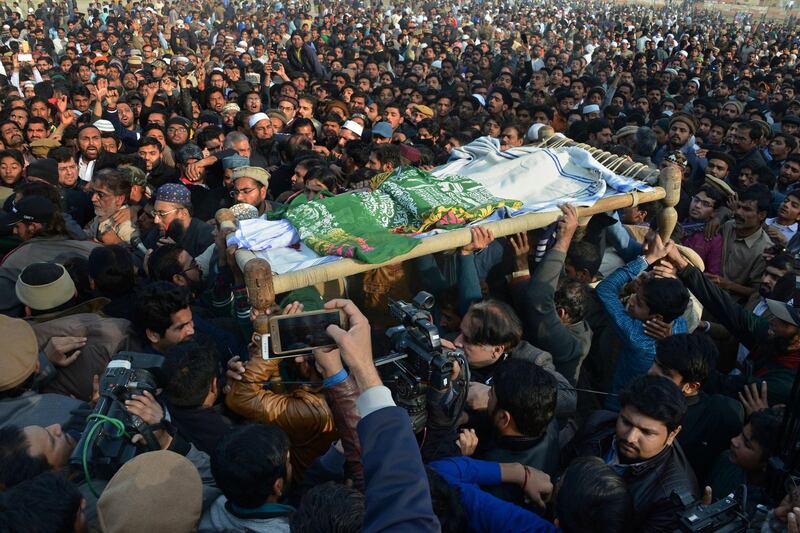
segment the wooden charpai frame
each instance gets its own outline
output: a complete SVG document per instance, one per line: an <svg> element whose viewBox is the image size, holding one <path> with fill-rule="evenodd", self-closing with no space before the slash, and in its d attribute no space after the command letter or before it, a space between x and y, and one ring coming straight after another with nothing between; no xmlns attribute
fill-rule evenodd
<svg viewBox="0 0 800 533"><path fill-rule="evenodd" d="M553 148L572 146L586 149L600 163L616 173L638 179L651 179L657 176L658 184L650 191L644 192L636 191L609 196L601 199L591 206L578 208L578 217L586 217L596 214L659 200L665 205L659 215L658 228L662 239L669 239L678 220L675 207L680 197L681 175L676 168L665 168L660 171L584 144L578 143L560 135L553 135L552 128L544 127L540 130L540 141L536 144L541 147ZM470 228L461 228L426 237L411 251L380 264L371 264L347 258L337 261L279 275L275 273L272 278L274 295L309 286L322 284L374 269L389 264L395 264L411 259L464 246L471 241ZM547 226L561 216L559 211L526 214L484 224L497 238ZM238 250L236 254L237 263L244 270L247 263L257 257L249 250Z"/></svg>

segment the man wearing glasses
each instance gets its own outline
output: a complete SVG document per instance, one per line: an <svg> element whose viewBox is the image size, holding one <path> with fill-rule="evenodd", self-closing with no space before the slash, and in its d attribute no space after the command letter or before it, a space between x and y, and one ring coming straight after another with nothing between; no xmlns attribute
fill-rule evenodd
<svg viewBox="0 0 800 533"><path fill-rule="evenodd" d="M230 193L236 203L245 203L257 207L260 217L274 208L273 203L267 199L270 174L264 169L260 167L248 166L244 166L234 169L232 176L233 188Z"/></svg>
<svg viewBox="0 0 800 533"><path fill-rule="evenodd" d="M95 218L89 223L85 230L89 238L105 244L131 243L131 239L139 233L130 220L130 215L124 216L121 212L128 209L128 201L131 189L131 183L127 176L116 169L109 168L100 170L93 176L89 191L95 214Z"/></svg>
<svg viewBox="0 0 800 533"><path fill-rule="evenodd" d="M155 226L144 239L145 247L153 249L160 245L174 242L187 251L192 257L196 257L203 253L208 247L214 244L213 227L205 222L192 216L192 208L190 191L185 185L174 183L167 183L158 188L155 197L155 202L153 211Z"/></svg>

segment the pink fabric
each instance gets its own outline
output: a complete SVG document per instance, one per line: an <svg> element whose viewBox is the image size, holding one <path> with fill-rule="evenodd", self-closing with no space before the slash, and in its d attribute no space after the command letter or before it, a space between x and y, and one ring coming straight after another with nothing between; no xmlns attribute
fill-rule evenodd
<svg viewBox="0 0 800 533"><path fill-rule="evenodd" d="M709 241L705 239L703 231L699 231L688 237L684 238L682 244L694 250L701 258L705 264L705 271L712 274L719 275L721 271L721 267L723 247L723 239L720 232L714 238Z"/></svg>

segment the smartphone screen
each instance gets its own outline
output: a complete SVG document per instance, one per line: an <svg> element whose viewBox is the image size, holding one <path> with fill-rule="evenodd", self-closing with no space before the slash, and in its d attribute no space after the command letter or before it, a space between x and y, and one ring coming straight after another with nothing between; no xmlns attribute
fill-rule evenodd
<svg viewBox="0 0 800 533"><path fill-rule="evenodd" d="M274 318L274 324L270 325L273 332L273 352L278 353L284 353L306 351L315 348L334 345L334 341L329 337L325 331L328 325L335 324L341 326L339 309L328 311L279 316Z"/></svg>

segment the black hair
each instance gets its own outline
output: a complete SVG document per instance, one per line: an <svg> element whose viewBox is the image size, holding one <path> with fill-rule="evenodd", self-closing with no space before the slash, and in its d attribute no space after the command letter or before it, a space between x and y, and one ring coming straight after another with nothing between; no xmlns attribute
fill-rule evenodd
<svg viewBox="0 0 800 533"><path fill-rule="evenodd" d="M236 428L221 439L211 457L211 470L217 486L231 503L247 509L251 509L261 506L273 492L273 485L278 479L287 477L286 465L290 446L289 439L281 428L271 425L251 424Z"/></svg>
<svg viewBox="0 0 800 533"><path fill-rule="evenodd" d="M24 157L20 151L16 149L7 149L0 151L0 159L8 157L14 159L19 164L23 167L23 176L24 174L24 168L25 164Z"/></svg>
<svg viewBox="0 0 800 533"><path fill-rule="evenodd" d="M132 291L135 286L136 280L133 260L131 254L121 245L111 245L94 248L88 257L88 272L90 277L94 282L96 292L101 296L112 297L124 295Z"/></svg>
<svg viewBox="0 0 800 533"><path fill-rule="evenodd" d="M30 124L41 124L47 131L50 127L50 123L44 118L35 116L31 116L28 120L26 124L26 131Z"/></svg>
<svg viewBox="0 0 800 533"><path fill-rule="evenodd" d="M29 453L29 443L22 427L10 425L0 428L0 492L10 488L26 480L33 478L42 473L52 469L44 456L32 457Z"/></svg>
<svg viewBox="0 0 800 533"><path fill-rule="evenodd" d="M361 167L365 166L368 162L371 149L371 145L362 140L358 139L359 140L351 140L346 142L343 151L348 157L352 159L356 166Z"/></svg>
<svg viewBox="0 0 800 533"><path fill-rule="evenodd" d="M773 138L773 140L777 138L782 138L786 144L788 152L792 152L797 148L798 144L798 140L794 136L784 133L776 133Z"/></svg>
<svg viewBox="0 0 800 533"><path fill-rule="evenodd" d="M572 461L561 477L561 482L556 497L556 514L561 529L566 533L622 533L628 531L633 509L633 501L624 480L598 457L579 457Z"/></svg>
<svg viewBox="0 0 800 533"><path fill-rule="evenodd" d="M94 129L100 132L99 128L92 124L83 124L78 128L77 132L76 137L83 131L89 129Z"/></svg>
<svg viewBox="0 0 800 533"><path fill-rule="evenodd" d="M525 436L535 438L541 436L546 430L555 413L557 393L557 384L555 378L548 372L533 362L519 359L507 359L499 364L494 374L493 385L497 408L508 412L517 428Z"/></svg>
<svg viewBox="0 0 800 533"><path fill-rule="evenodd" d="M532 117L539 112L543 113L547 116L548 120L553 120L554 116L554 110L551 106L541 105L534 105L529 107L531 116Z"/></svg>
<svg viewBox="0 0 800 533"><path fill-rule="evenodd" d="M714 203L714 209L724 206L726 201L726 195L719 189L715 187L708 185L703 185L698 192L704 192Z"/></svg>
<svg viewBox="0 0 800 533"><path fill-rule="evenodd" d="M306 126L310 127L312 131L316 137L316 132L314 124L310 119L302 117L296 117L292 122L290 127L290 131L292 134L296 134L298 128L301 127Z"/></svg>
<svg viewBox="0 0 800 533"><path fill-rule="evenodd" d="M689 292L680 280L668 278L650 278L642 284L642 288L645 302L653 315L660 315L665 322L671 322L675 320L684 313L689 302Z"/></svg>
<svg viewBox="0 0 800 533"><path fill-rule="evenodd" d="M758 443L762 449L762 462L766 462L768 458L774 455L779 451L781 431L780 430L784 415L784 407L770 407L772 408L763 409L752 413L746 423L751 425L751 439Z"/></svg>
<svg viewBox="0 0 800 533"><path fill-rule="evenodd" d="M2 530L12 533L18 532L35 533L58 533L72 531L81 508L83 497L77 486L62 476L55 473L48 472L23 482L0 494L0 521L3 525Z"/></svg>
<svg viewBox="0 0 800 533"><path fill-rule="evenodd" d="M290 518L290 530L294 533L360 533L363 529L363 525L365 513L365 499L362 493L352 488L330 481L315 486L305 493L299 506Z"/></svg>
<svg viewBox="0 0 800 533"><path fill-rule="evenodd" d="M578 281L566 279L559 283L558 287L554 294L554 300L557 308L562 308L569 316L573 324L583 319L588 295L584 284Z"/></svg>
<svg viewBox="0 0 800 533"><path fill-rule="evenodd" d="M168 349L165 354L168 366L169 380L165 390L166 397L172 406L192 408L201 407L209 392L216 373L216 367L218 355L213 345L198 342L194 340L187 340L179 343Z"/></svg>
<svg viewBox="0 0 800 533"><path fill-rule="evenodd" d="M308 182L311 180L316 180L326 187L328 191L335 194L338 190L338 175L326 164L307 167L307 172L304 178L304 182Z"/></svg>
<svg viewBox="0 0 800 533"><path fill-rule="evenodd" d="M177 244L166 244L155 249L151 254L148 260L148 271L150 279L154 281L172 282L174 276L182 273L183 269L178 259L179 255L185 250Z"/></svg>
<svg viewBox="0 0 800 533"><path fill-rule="evenodd" d="M669 336L658 341L656 347L655 364L664 369L680 374L682 383L695 383L704 384L715 367L718 356L718 351L716 346L706 335L682 333Z"/></svg>
<svg viewBox="0 0 800 533"><path fill-rule="evenodd" d="M69 305L70 301L74 305L88 300L93 297L88 269L88 259L78 256L73 256L63 260L63 265L67 273L73 281L77 292L76 296L71 299L63 305Z"/></svg>
<svg viewBox="0 0 800 533"><path fill-rule="evenodd" d="M769 188L761 183L752 185L740 193L738 198L739 202L756 202L757 206L757 211L768 211L770 207L772 198Z"/></svg>
<svg viewBox="0 0 800 533"><path fill-rule="evenodd" d="M146 136L139 141L137 146L140 148L146 146L156 146L161 153L164 149L164 147L159 140L154 137L150 136Z"/></svg>
<svg viewBox="0 0 800 533"><path fill-rule="evenodd" d="M452 485L437 472L430 467L426 467L426 471L431 495L431 500L434 513L439 520L442 533L460 533L469 530L467 516L462 503L460 489L456 485Z"/></svg>
<svg viewBox="0 0 800 533"><path fill-rule="evenodd" d="M600 132L605 129L611 129L610 124L605 120L601 118L596 118L587 122L587 132L591 134L596 134Z"/></svg>
<svg viewBox="0 0 800 533"><path fill-rule="evenodd" d="M741 124L740 124L738 129L740 130L744 129L748 131L748 136L750 140L755 142L761 139L763 135L763 130L759 123L754 121L748 120Z"/></svg>
<svg viewBox="0 0 800 533"><path fill-rule="evenodd" d="M207 141L213 139L217 139L220 135L224 135L223 129L218 126L214 125L208 125L197 133L195 140L199 147L204 148Z"/></svg>
<svg viewBox="0 0 800 533"><path fill-rule="evenodd" d="M163 336L172 323L170 315L189 307L190 301L190 294L187 289L167 281L156 281L141 288L137 294L133 322L135 328L143 337L147 329Z"/></svg>
<svg viewBox="0 0 800 533"><path fill-rule="evenodd" d="M393 144L381 144L379 145L373 145L370 151L375 154L375 157L380 161L382 165L387 164L391 164L393 168L397 168L405 162L399 147Z"/></svg>
<svg viewBox="0 0 800 533"><path fill-rule="evenodd" d="M470 343L504 347L505 351L509 351L517 346L522 338L522 325L514 310L505 302L490 299L473 304L466 313L466 318L471 326L470 337L466 340Z"/></svg>
<svg viewBox="0 0 800 533"><path fill-rule="evenodd" d="M70 99L75 96L91 97L90 91L83 85L74 85L70 92Z"/></svg>
<svg viewBox="0 0 800 533"><path fill-rule="evenodd" d="M630 406L636 409L639 413L664 423L670 433L680 426L687 409L686 401L679 387L672 381L666 377L650 375L636 377L620 394L619 400L621 408Z"/></svg>
<svg viewBox="0 0 800 533"><path fill-rule="evenodd" d="M69 161L74 160L74 153L71 149L67 147L60 146L55 148L50 149L48 153L48 157L56 160L58 164Z"/></svg>
<svg viewBox="0 0 800 533"><path fill-rule="evenodd" d="M568 250L566 258L574 269L578 271L586 270L593 279L596 275L602 262L602 256L597 246L587 241L573 241Z"/></svg>

